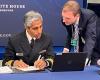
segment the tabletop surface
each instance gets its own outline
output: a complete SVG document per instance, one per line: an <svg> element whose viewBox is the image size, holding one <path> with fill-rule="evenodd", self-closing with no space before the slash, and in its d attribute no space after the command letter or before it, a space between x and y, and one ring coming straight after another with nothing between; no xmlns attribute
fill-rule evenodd
<svg viewBox="0 0 100 80"><path fill-rule="evenodd" d="M47 70L42 72L38 72L28 73L21 73L7 74L0 74L0 80L99 80L100 78L100 74L99 76L98 72L100 69L100 68L99 68L95 66L91 66L87 67L83 70L85 71L73 71L59 72L51 72Z"/></svg>

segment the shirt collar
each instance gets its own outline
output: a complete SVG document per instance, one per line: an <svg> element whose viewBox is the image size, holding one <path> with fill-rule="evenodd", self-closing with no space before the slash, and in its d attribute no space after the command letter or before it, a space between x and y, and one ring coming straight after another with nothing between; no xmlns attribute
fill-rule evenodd
<svg viewBox="0 0 100 80"><path fill-rule="evenodd" d="M32 38L27 31L26 29L26 35L29 42L30 44L31 42ZM37 38L33 37L34 40L37 40L35 39Z"/></svg>
<svg viewBox="0 0 100 80"><path fill-rule="evenodd" d="M78 26L79 24L79 17L78 17L74 25L74 26Z"/></svg>

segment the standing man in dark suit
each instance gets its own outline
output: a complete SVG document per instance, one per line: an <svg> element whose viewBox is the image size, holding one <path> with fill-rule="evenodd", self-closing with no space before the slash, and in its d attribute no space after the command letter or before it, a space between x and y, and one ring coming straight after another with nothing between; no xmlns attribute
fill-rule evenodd
<svg viewBox="0 0 100 80"><path fill-rule="evenodd" d="M4 56L3 65L14 66L12 67L21 68L25 68L29 66L34 66L40 69L45 69L43 68L50 67L52 65L53 61L53 55L54 57L53 51L53 47L51 38L45 33L43 31L43 26L42 28L43 20L43 19L40 13L34 11L30 11L25 14L24 19L25 31L15 36L10 38L8 42L8 46L7 46L5 55Z"/></svg>
<svg viewBox="0 0 100 80"><path fill-rule="evenodd" d="M62 11L62 22L66 29L68 34L67 34L66 38L67 37L66 43L63 51L65 53L72 51L77 52L86 52L88 53L88 57L90 57L92 53L95 43L96 39L96 23L97 17L93 11L86 9L81 9L79 4L77 4L79 3L73 0L70 0L64 4Z"/></svg>

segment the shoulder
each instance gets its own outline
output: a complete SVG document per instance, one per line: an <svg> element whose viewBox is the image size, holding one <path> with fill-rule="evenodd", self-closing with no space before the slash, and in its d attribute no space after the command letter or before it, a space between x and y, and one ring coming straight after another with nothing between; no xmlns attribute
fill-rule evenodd
<svg viewBox="0 0 100 80"><path fill-rule="evenodd" d="M82 14L87 15L96 15L95 12L89 9L85 9L81 8L81 10Z"/></svg>
<svg viewBox="0 0 100 80"><path fill-rule="evenodd" d="M87 9L83 9L82 7L81 11L80 16L82 23L87 23L87 21L90 21L95 22L97 20L97 16L94 11Z"/></svg>
<svg viewBox="0 0 100 80"><path fill-rule="evenodd" d="M96 16L95 12L89 9L85 9L81 8L81 16L84 16L86 18L93 17L91 16Z"/></svg>
<svg viewBox="0 0 100 80"><path fill-rule="evenodd" d="M25 32L20 32L22 33L19 33L15 35L10 37L9 40L12 41L18 41L23 40L21 39L25 36Z"/></svg>
<svg viewBox="0 0 100 80"><path fill-rule="evenodd" d="M43 32L42 35L42 39L48 40L52 40L51 36L47 33Z"/></svg>

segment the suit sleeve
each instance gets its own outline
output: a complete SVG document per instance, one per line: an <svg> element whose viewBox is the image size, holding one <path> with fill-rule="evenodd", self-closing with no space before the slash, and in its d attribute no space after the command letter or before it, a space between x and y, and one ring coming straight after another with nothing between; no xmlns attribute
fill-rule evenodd
<svg viewBox="0 0 100 80"><path fill-rule="evenodd" d="M7 61L10 65L12 63L14 59L14 54L15 56L14 52L15 54L14 48L12 44L12 42L10 38L9 37L8 46L7 45L6 50L4 56L4 57L2 65L5 66L6 64Z"/></svg>
<svg viewBox="0 0 100 80"><path fill-rule="evenodd" d="M48 55L47 55L46 59L45 59L48 65L48 67L51 67L53 65L53 61L55 54L53 48L53 43L51 39L51 37L49 43L47 50Z"/></svg>
<svg viewBox="0 0 100 80"><path fill-rule="evenodd" d="M67 27L63 21L62 23L66 29L67 32L66 39L65 43L64 48L70 49L71 40L72 34L72 30L71 25L68 26Z"/></svg>
<svg viewBox="0 0 100 80"><path fill-rule="evenodd" d="M96 37L96 25L97 17L94 13L89 19L87 25L86 34L86 38L84 47L83 51L88 53L88 57L91 57L91 55L93 51L94 45L95 47Z"/></svg>

